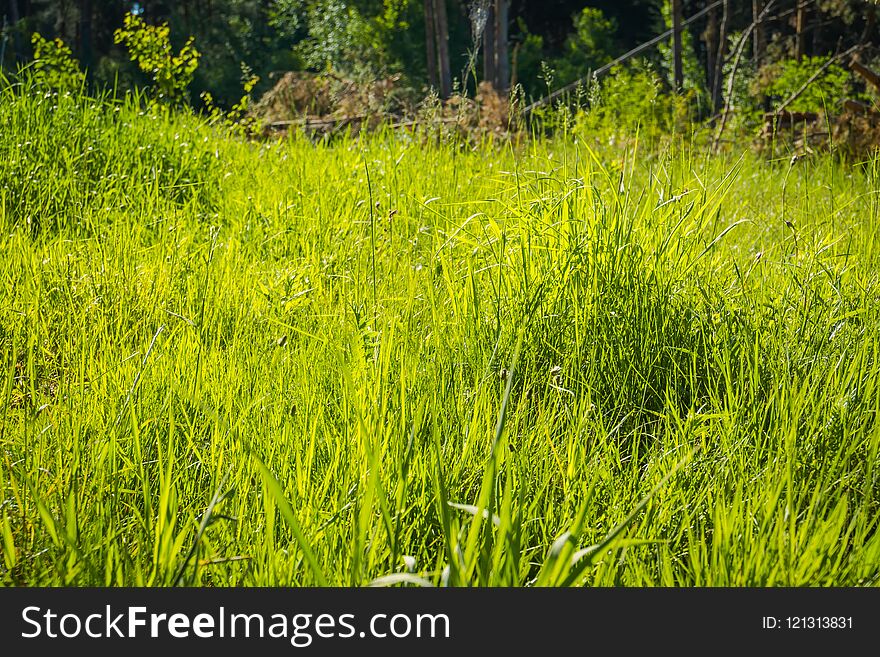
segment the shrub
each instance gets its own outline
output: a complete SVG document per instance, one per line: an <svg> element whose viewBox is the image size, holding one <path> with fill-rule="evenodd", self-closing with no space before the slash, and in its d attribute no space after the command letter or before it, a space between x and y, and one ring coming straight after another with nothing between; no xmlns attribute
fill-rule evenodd
<svg viewBox="0 0 880 657"><path fill-rule="evenodd" d="M513 46L511 59L512 85L521 84L527 97L533 97L540 94L544 91L541 86L541 66L544 59L544 44L542 35L530 33L525 23L521 19L518 21L520 36Z"/></svg>
<svg viewBox="0 0 880 657"><path fill-rule="evenodd" d="M557 83L564 85L588 75L590 71L610 61L616 49L615 42L616 24L614 20L606 18L601 10L587 7L574 17L574 30L566 39L563 56L554 61Z"/></svg>
<svg viewBox="0 0 880 657"><path fill-rule="evenodd" d="M60 92L72 92L81 88L85 81L85 77L79 66L78 62L72 56L70 48L65 45L61 39L47 40L38 33L33 33L31 40L34 50L33 78L34 82Z"/></svg>
<svg viewBox="0 0 880 657"><path fill-rule="evenodd" d="M403 66L392 52L393 42L403 36L408 26L405 13L407 3L400 0L383 0L379 13L368 13L359 9L355 3L338 0L311 0L305 4L304 21L307 25L308 36L294 46L294 52L308 68L319 71L326 70L336 71L347 77L366 80L382 76Z"/></svg>
<svg viewBox="0 0 880 657"><path fill-rule="evenodd" d="M767 95L779 102L783 102L797 91L826 63L827 59L820 57L807 57L800 60L790 59L774 63L762 69L753 86L754 96ZM852 85L851 76L839 65L833 64L815 80L786 108L791 111L802 112L822 112L826 105L830 108L837 105L841 100L852 93Z"/></svg>
<svg viewBox="0 0 880 657"><path fill-rule="evenodd" d="M599 137L640 134L644 137L657 138L689 127L692 119L691 113L693 104L689 95L672 95L665 93L663 81L654 69L647 62L637 61L630 65L616 67L596 86L590 90L590 107L579 113L576 122L578 130Z"/></svg>
<svg viewBox="0 0 880 657"><path fill-rule="evenodd" d="M682 56L683 90L693 92L697 101L705 105L709 104L709 95L705 85L705 72L702 64L698 58L694 42L694 37L690 30L684 29L681 33ZM674 84L674 56L672 39L657 44L657 49L660 56L662 69L671 88ZM670 29L673 25L672 8L670 0L664 0L661 9L665 28ZM733 52L731 47L727 52Z"/></svg>
<svg viewBox="0 0 880 657"><path fill-rule="evenodd" d="M124 20L124 27L114 31L114 41L125 45L129 52L131 60L136 62L142 71L151 75L154 83L152 93L154 98L172 104L183 104L187 101L186 92L198 66L200 52L194 47L192 36L188 39L178 54L174 54L169 38L170 30L167 24L156 26L148 25L138 16L127 13Z"/></svg>
<svg viewBox="0 0 880 657"><path fill-rule="evenodd" d="M243 96L226 112L217 106L211 92L203 92L201 96L209 123L214 124L221 124L247 135L252 135L259 131L260 120L254 115L248 113L253 101L252 92L260 78L252 73L247 67L243 65L242 72Z"/></svg>

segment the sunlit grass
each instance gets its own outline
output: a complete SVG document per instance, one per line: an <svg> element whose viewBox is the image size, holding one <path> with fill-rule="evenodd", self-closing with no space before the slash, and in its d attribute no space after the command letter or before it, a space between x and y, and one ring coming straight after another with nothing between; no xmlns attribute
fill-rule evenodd
<svg viewBox="0 0 880 657"><path fill-rule="evenodd" d="M136 100L114 103L7 89L0 94L0 325L3 406L0 430L0 581L8 585L363 585L372 582L447 585L875 585L880 568L877 410L880 397L877 162L844 165L826 156L766 163L753 155L710 157L693 148L616 147L579 131L513 145L461 146L400 133L314 144L302 138L259 144L215 132L194 118L142 109Z"/></svg>

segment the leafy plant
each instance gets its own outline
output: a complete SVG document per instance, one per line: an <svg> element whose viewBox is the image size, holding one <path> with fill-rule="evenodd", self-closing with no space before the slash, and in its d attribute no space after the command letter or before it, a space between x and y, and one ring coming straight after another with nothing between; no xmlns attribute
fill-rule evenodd
<svg viewBox="0 0 880 657"><path fill-rule="evenodd" d="M521 85L527 97L534 96L542 91L539 85L542 63L545 59L544 51L544 41L541 35L530 33L524 21L520 17L518 21L518 36L513 45L511 58L512 82Z"/></svg>
<svg viewBox="0 0 880 657"><path fill-rule="evenodd" d="M616 67L595 86L590 89L591 101L588 109L580 113L577 123L580 134L603 135L634 135L637 129L642 136L660 137L690 125L692 105L690 94L672 95L665 93L663 80L648 62L637 60L631 64Z"/></svg>
<svg viewBox="0 0 880 657"><path fill-rule="evenodd" d="M763 68L753 85L754 95L767 94L778 102L782 102L802 89L803 85L827 62L827 58L819 57L806 57L800 60L787 59ZM852 92L852 76L838 64L832 64L803 90L798 97L787 106L787 110L802 112L822 112L826 106L833 107Z"/></svg>
<svg viewBox="0 0 880 657"><path fill-rule="evenodd" d="M70 49L60 38L49 40L35 32L30 39L34 49L33 80L38 83L60 92L73 92L81 88L85 81L85 76Z"/></svg>
<svg viewBox="0 0 880 657"><path fill-rule="evenodd" d="M684 28L681 33L683 86L683 90L692 91L700 101L708 102L708 95L705 86L705 71L696 54L693 35L690 30ZM661 59L663 72L671 87L674 82L674 78L674 58L672 40L660 42L657 47ZM668 29L672 27L672 9L670 0L664 0L661 9L665 27Z"/></svg>
<svg viewBox="0 0 880 657"><path fill-rule="evenodd" d="M226 126L242 132L247 135L253 135L259 128L259 121L254 117L247 114L248 109L253 101L252 94L253 89L259 81L259 77L253 74L247 66L242 65L242 74L243 94L238 101L227 111L217 106L211 92L203 92L200 96L204 104L209 123L216 124L221 123Z"/></svg>
<svg viewBox="0 0 880 657"><path fill-rule="evenodd" d="M574 29L564 43L564 55L554 60L554 67L557 72L557 83L564 85L588 75L589 72L610 61L616 49L615 38L617 26L615 21L606 17L600 9L587 7L574 17Z"/></svg>
<svg viewBox="0 0 880 657"><path fill-rule="evenodd" d="M155 99L175 105L185 104L187 98L187 89L192 80L199 63L200 54L194 45L192 37L188 38L181 50L175 55L170 40L170 29L166 23L156 26L145 23L141 17L128 12L124 19L124 27L114 31L114 41L125 45L128 50L131 60L136 62L142 71L151 75L153 82L153 95Z"/></svg>
<svg viewBox="0 0 880 657"><path fill-rule="evenodd" d="M294 47L295 53L300 56L307 67L317 70L335 70L347 75L368 79L385 74L391 68L400 68L400 63L392 60L391 43L398 34L406 30L408 26L404 13L408 3L401 0L383 0L376 14L366 12L353 3L342 0L312 0L307 4L306 19L309 35Z"/></svg>

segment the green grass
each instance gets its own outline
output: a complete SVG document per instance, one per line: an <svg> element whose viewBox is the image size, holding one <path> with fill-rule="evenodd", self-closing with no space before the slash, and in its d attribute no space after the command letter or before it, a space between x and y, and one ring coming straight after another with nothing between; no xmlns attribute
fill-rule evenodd
<svg viewBox="0 0 880 657"><path fill-rule="evenodd" d="M0 94L0 395L0 582L11 585L350 585L407 583L443 585L875 585L880 574L878 458L880 382L879 163L842 164L826 156L767 163L752 155L709 157L694 147L610 146L578 130L512 145L463 146L392 133L314 144L302 138L254 144L207 127L193 117L140 109L138 102L40 94L7 86Z"/></svg>

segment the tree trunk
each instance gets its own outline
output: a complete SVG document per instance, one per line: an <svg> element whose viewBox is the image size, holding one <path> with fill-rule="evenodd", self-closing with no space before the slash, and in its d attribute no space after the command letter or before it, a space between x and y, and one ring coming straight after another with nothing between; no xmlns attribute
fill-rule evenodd
<svg viewBox="0 0 880 657"><path fill-rule="evenodd" d="M434 0L434 6L437 47L439 58L439 72L440 92L441 98L446 99L451 95L452 87L451 68L450 63L448 41L448 24L447 17L446 0Z"/></svg>
<svg viewBox="0 0 880 657"><path fill-rule="evenodd" d="M434 89L438 89L437 64L437 54L435 44L435 20L433 6L433 0L424 0L425 37L427 73L429 86Z"/></svg>
<svg viewBox="0 0 880 657"><path fill-rule="evenodd" d="M510 82L509 41L508 27L509 19L509 8L510 0L496 0L495 11L495 45L496 55L495 59L496 75L496 88L501 94L508 91Z"/></svg>
<svg viewBox="0 0 880 657"><path fill-rule="evenodd" d="M673 76L674 88L676 92L681 91L684 82L683 77L682 35L681 31L682 15L682 0L672 0L672 14L673 40Z"/></svg>
<svg viewBox="0 0 880 657"><path fill-rule="evenodd" d="M795 57L799 60L805 56L806 42L805 27L806 29L806 0L798 0L796 16L796 50Z"/></svg>
<svg viewBox="0 0 880 657"><path fill-rule="evenodd" d="M9 8L8 25L14 28L20 19L21 18L18 7L18 0L9 0ZM22 51L21 41L18 30L14 29L12 33L13 60L17 62L21 59L23 54Z"/></svg>
<svg viewBox="0 0 880 657"><path fill-rule="evenodd" d="M752 15L755 25L753 33L753 60L756 67L758 66L763 55L766 45L764 25L758 23L758 19L764 7L764 0L752 0Z"/></svg>
<svg viewBox="0 0 880 657"><path fill-rule="evenodd" d="M495 14L493 6L490 4L487 9L487 15L482 37L483 43L483 79L494 86L496 82L495 51Z"/></svg>
<svg viewBox="0 0 880 657"><path fill-rule="evenodd" d="M753 64L755 71L759 68L763 59L766 48L766 32L763 24L758 20L765 7L765 0L752 0L752 19L754 24L753 35ZM760 104L764 111L769 111L769 97L762 93L760 100Z"/></svg>
<svg viewBox="0 0 880 657"><path fill-rule="evenodd" d="M80 35L80 61L83 68L87 71L91 68L92 50L92 4L91 0L80 0L80 27L79 31Z"/></svg>
<svg viewBox="0 0 880 657"><path fill-rule="evenodd" d="M729 15L729 0L724 0L722 7L722 17L718 33L717 52L715 62L715 72L714 85L712 94L713 106L716 112L722 108L723 102L722 92L723 80L724 75L723 70L724 61L727 49L727 31Z"/></svg>
<svg viewBox="0 0 880 657"><path fill-rule="evenodd" d="M708 17L707 26L703 34L706 50L706 85L714 107L714 91L716 87L716 72L715 68L716 64L718 48L718 13L717 8L710 11Z"/></svg>
<svg viewBox="0 0 880 657"><path fill-rule="evenodd" d="M876 13L874 5L867 5L864 29L860 40L864 42L867 40L873 31L876 24Z"/></svg>

